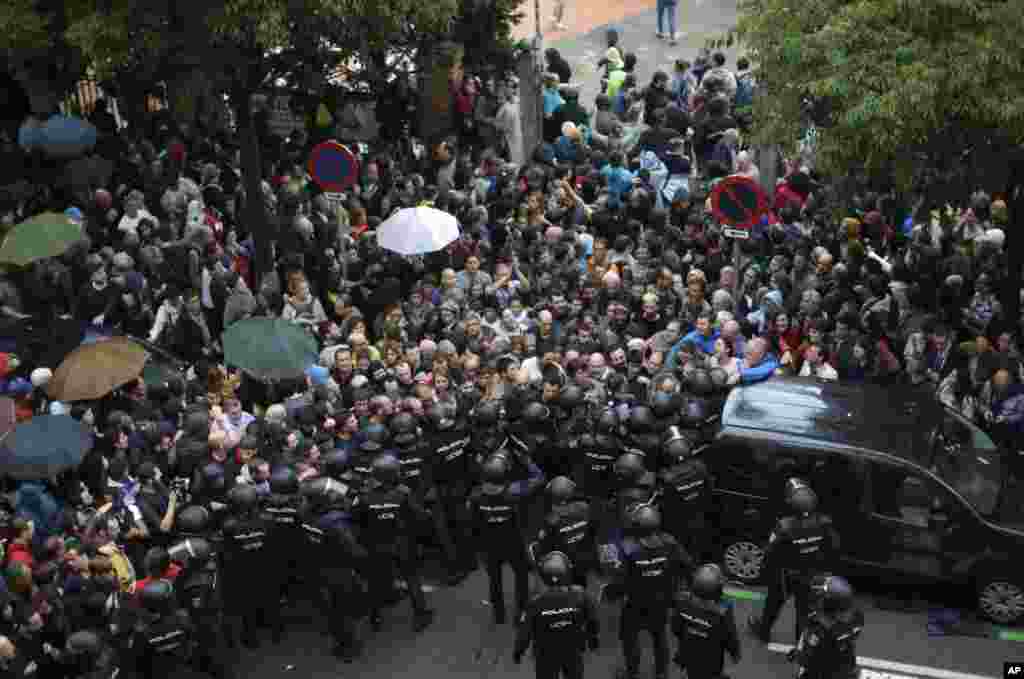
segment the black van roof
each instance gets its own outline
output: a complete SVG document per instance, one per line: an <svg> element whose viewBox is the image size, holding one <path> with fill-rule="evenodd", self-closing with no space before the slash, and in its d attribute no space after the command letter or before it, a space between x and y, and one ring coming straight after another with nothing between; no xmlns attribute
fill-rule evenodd
<svg viewBox="0 0 1024 679"><path fill-rule="evenodd" d="M722 414L723 435L735 434L738 429L787 434L875 451L908 459L919 459L926 451L930 434L942 419L943 407L930 390L903 386L884 387L871 384L849 384L798 377L774 377L763 382L734 388L729 395Z"/></svg>

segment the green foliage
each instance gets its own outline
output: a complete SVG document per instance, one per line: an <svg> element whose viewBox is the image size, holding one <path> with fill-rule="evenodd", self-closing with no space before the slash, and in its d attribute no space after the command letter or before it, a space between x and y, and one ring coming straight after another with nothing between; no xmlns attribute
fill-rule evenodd
<svg viewBox="0 0 1024 679"><path fill-rule="evenodd" d="M872 174L892 174L906 186L922 156L938 161L956 158L965 150L981 147L997 136L1016 143L1024 139L1024 43L1018 37L1024 33L1024 14L1017 3L991 0L817 0L801 3L790 0L740 0L741 19L736 30L752 57L762 89L754 104L759 140L791 148L801 136L806 122L801 100L809 96L830 113L818 135L818 161L827 170L840 174L860 166Z"/></svg>

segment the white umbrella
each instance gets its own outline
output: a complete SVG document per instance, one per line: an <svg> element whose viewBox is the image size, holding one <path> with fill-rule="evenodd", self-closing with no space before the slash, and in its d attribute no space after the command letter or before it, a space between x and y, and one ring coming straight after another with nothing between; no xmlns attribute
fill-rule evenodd
<svg viewBox="0 0 1024 679"><path fill-rule="evenodd" d="M428 207L405 208L397 212L377 227L376 231L378 245L388 250L404 255L413 255L424 254L440 250L460 237L458 223L454 216L446 212Z"/></svg>

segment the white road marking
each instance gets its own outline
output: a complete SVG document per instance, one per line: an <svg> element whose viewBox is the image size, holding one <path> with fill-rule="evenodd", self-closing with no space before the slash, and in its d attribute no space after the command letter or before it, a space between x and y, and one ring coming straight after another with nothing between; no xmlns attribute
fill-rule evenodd
<svg viewBox="0 0 1024 679"><path fill-rule="evenodd" d="M901 663L880 659L858 656L857 661L858 666L862 668L861 679L904 679L904 675L910 675L909 679L916 677L926 677L934 679L997 679L994 677L953 671L936 668ZM793 646L785 644L769 643L766 647L771 651L784 654L792 650Z"/></svg>

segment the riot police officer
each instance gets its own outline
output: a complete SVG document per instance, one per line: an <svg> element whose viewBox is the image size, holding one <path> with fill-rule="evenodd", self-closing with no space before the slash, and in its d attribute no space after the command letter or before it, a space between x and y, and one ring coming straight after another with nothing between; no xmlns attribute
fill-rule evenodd
<svg viewBox="0 0 1024 679"><path fill-rule="evenodd" d="M792 655L798 667L797 677L801 679L855 679L859 674L856 662L856 643L865 623L863 612L854 605L852 588L844 578L827 574L815 584L814 589L820 603L808 618L807 625Z"/></svg>
<svg viewBox="0 0 1024 679"><path fill-rule="evenodd" d="M646 457L637 451L623 453L616 461L614 469L615 475L615 487L612 505L614 509L613 518L621 524L626 509L634 503L652 501L656 488L656 478L652 472L648 471Z"/></svg>
<svg viewBox="0 0 1024 679"><path fill-rule="evenodd" d="M256 489L250 485L237 485L228 495L231 515L224 521L224 598L225 612L231 631L229 641L233 647L241 637L242 644L252 649L259 646L254 630L261 626L267 606L280 604L277 600L270 602L253 594L262 590L262 575L266 568L265 557L265 543L267 535L267 524L259 514L259 499Z"/></svg>
<svg viewBox="0 0 1024 679"><path fill-rule="evenodd" d="M587 647L595 651L599 644L599 627L596 604L583 588L571 584L573 567L569 558L564 553L555 551L544 556L539 565L540 575L548 588L529 602L520 618L514 652L514 662L519 664L525 651L532 645L534 649L536 679L556 679L560 676L570 679L583 679L583 654Z"/></svg>
<svg viewBox="0 0 1024 679"><path fill-rule="evenodd" d="M433 620L433 610L427 607L414 552L415 531L426 516L425 510L414 500L408 487L400 483L400 462L394 455L380 455L373 463L373 480L366 492L354 500L352 508L354 521L362 528L361 537L370 554L367 572L369 588L371 622L378 628L380 624L380 611L391 590L396 574L404 577L414 614L414 628L418 631L425 629Z"/></svg>
<svg viewBox="0 0 1024 679"><path fill-rule="evenodd" d="M735 664L741 659L741 648L731 602L723 601L724 575L717 564L706 564L695 571L690 589L679 589L675 595L671 626L678 641L676 663L686 674L687 679L719 679L723 678L724 656L727 651Z"/></svg>
<svg viewBox="0 0 1024 679"><path fill-rule="evenodd" d="M658 463L657 455L661 442L660 437L656 430L656 418L654 412L650 406L641 404L633 407L630 411L628 421L629 436L626 445L626 451L635 452L644 456L646 461L646 466L652 471L656 470Z"/></svg>
<svg viewBox="0 0 1024 679"><path fill-rule="evenodd" d="M294 469L288 466L278 466L272 469L269 482L270 493L263 502L262 515L267 527L266 545L267 563L267 589L273 602L282 602L287 598L289 582L300 566L298 559L303 541L303 534L298 519L301 506L298 477ZM282 606L274 604L267 609L274 643L280 643L284 633L284 622L281 614Z"/></svg>
<svg viewBox="0 0 1024 679"><path fill-rule="evenodd" d="M434 483L433 489L437 502L433 514L435 529L443 550L451 584L458 582L475 569L475 559L471 542L472 525L465 509L465 503L472 486L472 462L469 450L470 438L460 420L440 404L436 404L430 411L430 474Z"/></svg>
<svg viewBox="0 0 1024 679"><path fill-rule="evenodd" d="M562 460L557 456L558 452L554 445L556 433L551 408L537 401L532 401L525 404L521 410L517 429L521 439L527 444L530 456L548 476L552 476L562 471Z"/></svg>
<svg viewBox="0 0 1024 679"><path fill-rule="evenodd" d="M838 539L829 516L817 512L818 498L812 488L799 478L790 478L786 484L786 502L792 513L779 519L770 537L766 563L770 571L770 585L762 617L748 619L748 627L762 643L769 643L771 630L789 594L794 597L796 609L796 635L799 639L808 610L810 581L812 577L825 571L828 563L838 547Z"/></svg>
<svg viewBox="0 0 1024 679"><path fill-rule="evenodd" d="M140 593L140 602L144 611L143 617L136 625L129 641L128 666L135 676L153 678L188 676L189 663L195 638L192 624L187 612L174 607L174 593L172 584L165 580L155 580L146 585Z"/></svg>
<svg viewBox="0 0 1024 679"><path fill-rule="evenodd" d="M116 667L112 661L112 654L101 636L92 630L80 630L69 636L66 643L64 651L60 654L58 672L68 679L114 679L119 673L120 668Z"/></svg>
<svg viewBox="0 0 1024 679"><path fill-rule="evenodd" d="M694 447L679 427L671 427L665 436L661 454L667 466L659 473L659 485L661 489L660 505L664 516L672 518L665 528L683 545L687 552L699 560L710 558L713 503L713 480L706 464L691 453Z"/></svg>
<svg viewBox="0 0 1024 679"><path fill-rule="evenodd" d="M422 431L413 415L409 413L398 413L392 417L389 425L396 453L401 466L400 481L411 490L418 501L422 502L427 491L432 483L431 471L427 461L429 450Z"/></svg>
<svg viewBox="0 0 1024 679"><path fill-rule="evenodd" d="M667 676L669 655L666 631L673 596L680 584L688 578L693 569L693 561L672 536L660 530L661 520L658 510L649 504L643 503L635 506L630 514L630 532L623 542L621 550L622 568L620 575L624 596L620 633L623 649L627 679L635 679L639 676L640 654L638 643L640 631L646 631L651 635L654 649L655 679L663 679Z"/></svg>
<svg viewBox="0 0 1024 679"><path fill-rule="evenodd" d="M334 479L336 481L345 483L347 487L354 482L354 476L351 469L352 461L352 456L347 449L337 448L325 455L322 460L321 469L323 476Z"/></svg>
<svg viewBox="0 0 1024 679"><path fill-rule="evenodd" d="M366 429L356 452L351 462L351 485L355 493L359 494L369 487L373 477L373 461L381 454L385 452L391 435L381 423L370 423Z"/></svg>
<svg viewBox="0 0 1024 679"><path fill-rule="evenodd" d="M493 453L503 448L507 440L502 402L499 400L493 399L479 403L472 412L472 430L470 446L475 458L481 463Z"/></svg>
<svg viewBox="0 0 1024 679"><path fill-rule="evenodd" d="M535 561L538 565L549 552L563 552L568 556L573 566L573 584L583 587L587 587L587 574L595 567L596 555L595 529L590 504L577 493L576 485L569 477L561 476L553 479L545 486L550 506L543 525L532 548Z"/></svg>
<svg viewBox="0 0 1024 679"><path fill-rule="evenodd" d="M306 540L305 557L312 564L316 586L323 596L328 630L333 642L333 653L349 663L359 654L355 631L355 622L362 616L364 607L363 589L357 576L357 570L364 565L369 554L357 541L353 531L354 525L349 509L352 501L348 496L349 489L346 485L332 478L319 478L303 485L301 491L305 504L300 514L300 525Z"/></svg>
<svg viewBox="0 0 1024 679"><path fill-rule="evenodd" d="M230 672L223 635L221 589L220 575L214 550L209 541L200 537L182 539L168 550L170 559L184 567L176 580L175 589L178 606L188 612L196 632L196 638L204 641L195 648L196 665L218 679L229 676Z"/></svg>
<svg viewBox="0 0 1024 679"><path fill-rule="evenodd" d="M479 546L485 563L490 585L490 599L495 623L504 625L506 618L502 578L503 564L508 563L514 570L517 607L517 612L522 613L527 602L529 581L529 565L523 535L523 499L533 494L544 482L543 472L526 456L521 460L528 470L528 478L523 481L511 481L510 453L499 451L488 458L483 464L481 470L482 483L471 492L468 504L476 529L476 542Z"/></svg>

